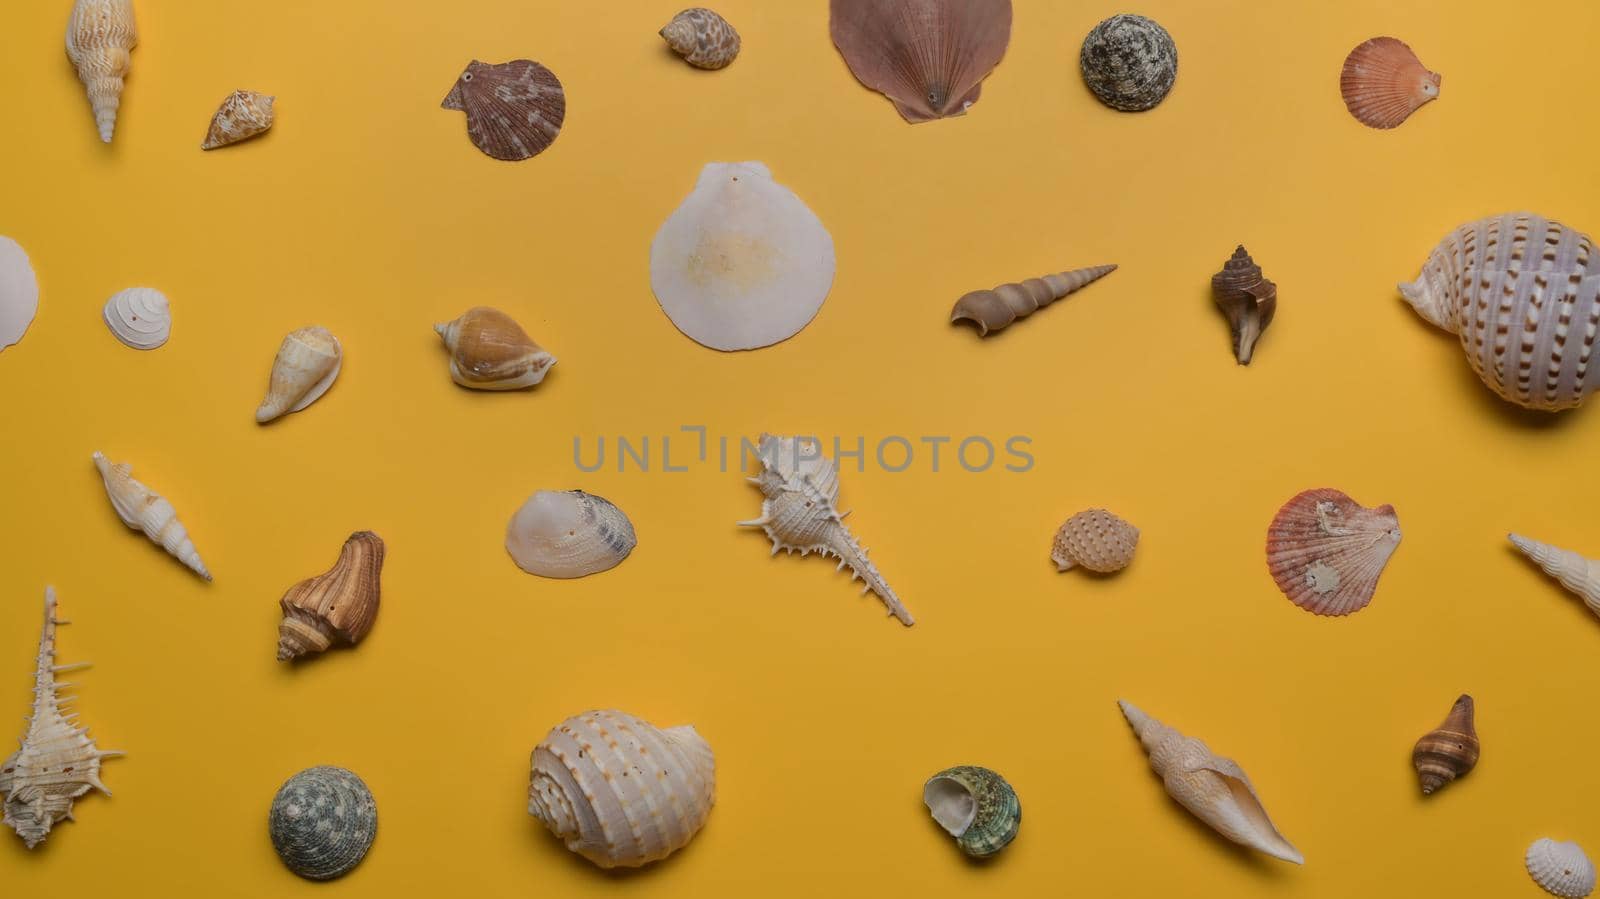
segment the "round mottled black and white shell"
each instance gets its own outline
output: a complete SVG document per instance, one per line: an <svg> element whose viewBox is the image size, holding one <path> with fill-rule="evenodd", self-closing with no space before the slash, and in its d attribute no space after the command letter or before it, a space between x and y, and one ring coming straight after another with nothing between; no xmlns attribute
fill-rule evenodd
<svg viewBox="0 0 1600 899"><path fill-rule="evenodd" d="M375 838L377 823L375 800L365 784L355 773L338 767L318 766L301 771L285 782L274 797L269 815L269 831L275 849L286 866L298 875L315 880L329 880L347 873L361 862Z"/></svg>
<svg viewBox="0 0 1600 899"><path fill-rule="evenodd" d="M1121 111L1145 111L1158 105L1172 89L1176 77L1178 60L1176 46L1168 32L1157 22L1137 15L1121 14L1104 20L1088 34L1081 49L1080 66L1086 84L1104 104Z"/></svg>

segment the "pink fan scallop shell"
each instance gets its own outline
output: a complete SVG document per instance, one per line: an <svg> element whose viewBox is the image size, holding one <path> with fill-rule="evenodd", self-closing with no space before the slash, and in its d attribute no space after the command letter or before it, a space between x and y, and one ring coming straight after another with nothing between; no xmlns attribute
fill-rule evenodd
<svg viewBox="0 0 1600 899"><path fill-rule="evenodd" d="M442 108L463 111L466 115L469 138L482 152L498 160L519 161L536 156L550 146L559 134L565 115L564 89L554 73L539 63L528 60L515 60L500 64L487 64L473 60L441 104Z"/></svg>
<svg viewBox="0 0 1600 899"><path fill-rule="evenodd" d="M1437 98L1440 94L1441 76L1425 67L1408 45L1392 37L1379 37L1366 41L1352 50L1345 61L1340 80L1341 94L1351 114L1364 124L1381 130L1397 127L1420 107Z"/></svg>
<svg viewBox="0 0 1600 899"><path fill-rule="evenodd" d="M905 120L914 123L963 114L979 97L983 81L999 63L1009 43L1012 20L1012 0L830 0L830 36L859 82L889 97Z"/></svg>
<svg viewBox="0 0 1600 899"><path fill-rule="evenodd" d="M1279 589L1295 604L1318 615L1344 616L1362 609L1372 600L1380 575L1402 538L1395 510L1390 504L1369 510L1338 490L1324 488L1300 493L1281 508L1268 530L1266 547L1268 567Z"/></svg>

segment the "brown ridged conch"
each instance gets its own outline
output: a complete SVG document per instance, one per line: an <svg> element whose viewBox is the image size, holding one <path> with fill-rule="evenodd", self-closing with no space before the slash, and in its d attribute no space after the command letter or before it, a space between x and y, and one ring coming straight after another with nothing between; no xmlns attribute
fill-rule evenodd
<svg viewBox="0 0 1600 899"><path fill-rule="evenodd" d="M38 282L27 254L17 241L0 235L0 350L18 343L27 331L37 312L40 296Z"/></svg>
<svg viewBox="0 0 1600 899"><path fill-rule="evenodd" d="M1123 519L1103 509L1089 509L1073 515L1060 526L1053 541L1051 557L1061 573L1077 566L1098 573L1110 573L1119 571L1131 564L1139 538L1139 530Z"/></svg>
<svg viewBox="0 0 1600 899"><path fill-rule="evenodd" d="M1322 616L1344 616L1363 609L1371 600L1383 570L1402 538L1394 506L1386 505L1373 509L1365 508L1340 491L1324 488L1304 491L1282 506L1269 528L1266 545L1268 567L1279 589L1297 606Z"/></svg>
<svg viewBox="0 0 1600 899"><path fill-rule="evenodd" d="M1479 759L1480 743L1474 727L1474 701L1470 695L1463 694L1456 701L1446 719L1438 727L1421 737L1414 746L1412 760L1417 771L1422 794L1428 795L1471 771Z"/></svg>
<svg viewBox="0 0 1600 899"><path fill-rule="evenodd" d="M202 146L203 151L237 143L262 134L271 128L275 120L274 105L276 97L246 90L238 90L227 96L214 115Z"/></svg>
<svg viewBox="0 0 1600 899"><path fill-rule="evenodd" d="M1549 838L1541 838L1530 845L1525 854L1526 869L1533 881L1548 893L1563 899L1583 899L1591 894L1596 886L1597 874L1594 864L1577 843L1556 841Z"/></svg>
<svg viewBox="0 0 1600 899"><path fill-rule="evenodd" d="M450 352L450 374L455 383L464 387L483 390L514 390L539 384L557 360L528 336L519 324L504 312L488 307L473 307L452 322L435 324L435 329Z"/></svg>
<svg viewBox="0 0 1600 899"><path fill-rule="evenodd" d="M713 70L724 68L735 60L741 48L740 35L727 20L712 10L698 7L680 11L659 33L669 47L689 64L698 68Z"/></svg>
<svg viewBox="0 0 1600 899"><path fill-rule="evenodd" d="M1117 265L1101 265L1001 285L992 289L969 292L955 303L951 315L951 322L966 320L976 324L982 337L1002 329L1037 310L1069 295L1116 270Z"/></svg>
<svg viewBox="0 0 1600 899"><path fill-rule="evenodd" d="M1186 736L1152 718L1128 702L1119 700L1119 706L1147 753L1150 765L1161 778L1169 795L1203 822L1229 840L1279 859L1297 864L1304 864L1304 856L1278 832L1261 803L1250 780L1235 761L1215 755L1201 740Z"/></svg>
<svg viewBox="0 0 1600 899"><path fill-rule="evenodd" d="M1400 285L1400 291L1423 319L1458 336L1474 372L1500 397L1525 408L1554 412L1578 406L1588 394L1600 388L1600 366L1595 360L1600 323L1600 257L1590 236L1525 211L1485 219L1458 227L1434 249L1415 282Z"/></svg>
<svg viewBox="0 0 1600 899"><path fill-rule="evenodd" d="M274 360L267 393L256 412L256 422L265 423L287 414L303 410L322 396L332 385L342 367L342 348L336 337L324 327L313 326L295 330L285 337Z"/></svg>
<svg viewBox="0 0 1600 899"><path fill-rule="evenodd" d="M621 711L599 710L575 716L554 727L532 752L528 810L573 851L601 868L638 867L664 858L687 845L704 825L715 800L715 760L710 746L690 725L661 729Z"/></svg>
<svg viewBox="0 0 1600 899"><path fill-rule="evenodd" d="M440 106L445 109L462 111L466 115L469 138L485 154L504 161L520 161L539 155L555 141L563 124L566 106L563 87L553 72L539 63L528 60L515 60L500 64L487 64L473 59Z"/></svg>
<svg viewBox="0 0 1600 899"><path fill-rule="evenodd" d="M1521 552L1536 563L1546 574L1557 579L1562 586L1580 597L1591 611L1600 616L1600 563L1574 552L1516 534L1510 534L1509 539Z"/></svg>
<svg viewBox="0 0 1600 899"><path fill-rule="evenodd" d="M46 587L44 607L45 611L38 649L32 713L19 750L0 763L0 795L4 796L3 822L14 829L30 850L45 840L52 827L63 820L73 820L72 802L94 788L108 796L112 795L99 778L102 759L124 755L119 751L99 750L85 728L77 725L77 713L65 711L72 698L60 696L60 690L73 684L55 681L56 673L87 668L88 664L56 665L55 658L56 626L69 623L56 617L57 603L53 588Z"/></svg>
<svg viewBox="0 0 1600 899"><path fill-rule="evenodd" d="M76 0L69 21L66 37L67 53L87 91L101 139L108 144L112 141L124 80L131 68L131 52L137 44L138 38L131 0Z"/></svg>
<svg viewBox="0 0 1600 899"><path fill-rule="evenodd" d="M107 494L119 518L129 527L142 532L153 542L209 582L212 576L201 559L183 523L179 520L171 503L131 476L131 466L127 463L110 463L102 453L96 452L91 456L102 477Z"/></svg>
<svg viewBox="0 0 1600 899"><path fill-rule="evenodd" d="M867 87L888 97L905 120L914 123L963 114L979 99L983 81L999 63L1009 43L1012 20L1012 0L830 0L830 36L856 78Z"/></svg>
<svg viewBox="0 0 1600 899"><path fill-rule="evenodd" d="M751 480L764 494L761 517L738 525L762 527L772 542L772 554L782 551L804 555L814 552L839 559L838 569L849 567L853 577L864 581L863 593L870 590L882 600L891 615L909 628L914 620L845 525L837 508L839 485L837 464L822 454L820 444L814 438L762 435L757 448L763 470Z"/></svg>
<svg viewBox="0 0 1600 899"><path fill-rule="evenodd" d="M1236 359L1240 365L1250 365L1256 343L1272 321L1276 306L1276 285L1265 277L1261 268L1241 244L1212 280L1213 300L1228 320Z"/></svg>
<svg viewBox="0 0 1600 899"><path fill-rule="evenodd" d="M1341 73L1340 86L1342 96L1351 114L1359 121L1373 128L1386 129L1397 127L1422 106L1439 97L1442 76L1425 68L1408 45L1392 37L1377 37L1360 44L1347 56Z"/></svg>
<svg viewBox="0 0 1600 899"><path fill-rule="evenodd" d="M579 490L563 491L539 490L514 513L507 527L504 546L522 571L544 577L563 579L579 578L611 569L624 561L638 543L632 523L619 507L602 497Z"/></svg>
<svg viewBox="0 0 1600 899"><path fill-rule="evenodd" d="M335 644L356 645L370 632L379 611L381 571L385 555L385 544L374 532L355 532L345 541L337 561L330 570L292 586L279 601L283 616L279 629L277 660L288 661L306 655L324 652Z"/></svg>

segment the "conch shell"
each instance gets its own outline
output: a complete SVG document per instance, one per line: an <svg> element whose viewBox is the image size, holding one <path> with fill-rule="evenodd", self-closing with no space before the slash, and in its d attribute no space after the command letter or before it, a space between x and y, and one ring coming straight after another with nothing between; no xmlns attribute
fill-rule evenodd
<svg viewBox="0 0 1600 899"><path fill-rule="evenodd" d="M601 868L636 867L661 859L686 846L705 823L715 799L715 764L711 748L690 725L661 729L624 712L611 710L586 712L557 725L532 752L528 810L571 849Z"/></svg>
<svg viewBox="0 0 1600 899"><path fill-rule="evenodd" d="M979 99L983 81L999 63L1008 46L1012 23L1012 0L830 0L830 36L853 74L863 85L888 97L902 117L913 124L964 113Z"/></svg>
<svg viewBox="0 0 1600 899"><path fill-rule="evenodd" d="M1242 244L1212 280L1213 300L1228 320L1236 359L1240 365L1250 365L1255 344L1272 321L1276 306L1276 285L1264 277L1261 267L1255 263Z"/></svg>
<svg viewBox="0 0 1600 899"><path fill-rule="evenodd" d="M1357 120L1373 128L1390 129L1398 126L1420 107L1438 98L1441 84L1441 76L1425 67L1408 45L1393 37L1377 37L1360 44L1347 56L1341 73L1340 90L1348 109Z"/></svg>
<svg viewBox="0 0 1600 899"><path fill-rule="evenodd" d="M109 298L103 309L103 317L110 331L121 342L132 349L151 350L160 347L169 339L171 327L171 316L169 303L165 295L154 289L139 287L121 291Z"/></svg>
<svg viewBox="0 0 1600 899"><path fill-rule="evenodd" d="M101 452L95 452L92 458L103 479L106 491L117 514L128 527L138 530L209 582L212 578L171 503L131 476L131 466L127 463L111 464Z"/></svg>
<svg viewBox="0 0 1600 899"><path fill-rule="evenodd" d="M295 330L285 337L275 359L266 396L256 411L256 422L265 423L287 414L303 410L322 396L332 385L342 368L342 348L336 337L324 327L313 326Z"/></svg>
<svg viewBox="0 0 1600 899"><path fill-rule="evenodd" d="M978 325L981 337L1002 329L1015 321L1078 290L1116 270L1117 265L1103 265L1034 278L1018 283L1007 283L992 289L968 292L955 303L951 315L951 322L966 320Z"/></svg>
<svg viewBox="0 0 1600 899"><path fill-rule="evenodd" d="M499 310L487 307L474 307L453 321L434 325L451 354L450 371L453 382L464 387L485 390L513 390L539 384L557 360L530 338L512 318Z"/></svg>
<svg viewBox="0 0 1600 899"><path fill-rule="evenodd" d="M379 610L380 598L380 577L386 547L376 533L363 531L352 534L345 542L335 565L326 573L303 581L290 588L279 602L284 617L280 623L277 660L287 661L309 654L324 652L335 643L353 645L361 641L372 628Z"/></svg>
<svg viewBox="0 0 1600 899"><path fill-rule="evenodd" d="M1556 841L1548 838L1541 838L1530 845L1525 855L1525 864L1530 877L1546 892L1564 899L1581 899L1590 895L1596 886L1597 874L1595 866L1577 843Z"/></svg>
<svg viewBox="0 0 1600 899"><path fill-rule="evenodd" d="M1297 606L1322 616L1344 616L1363 609L1371 601L1384 568L1400 542L1401 534L1395 509L1390 504L1369 510L1339 490L1324 488L1299 493L1281 508L1268 529L1266 551L1269 570L1279 589Z"/></svg>
<svg viewBox="0 0 1600 899"><path fill-rule="evenodd" d="M475 60L471 61L442 103L441 108L465 112L469 138L480 151L493 158L505 161L521 161L540 154L552 144L559 135L564 120L566 105L563 86L553 72L536 61L521 59L499 64L488 64Z"/></svg>
<svg viewBox="0 0 1600 899"><path fill-rule="evenodd" d="M1051 558L1058 566L1058 572L1065 571L1079 565L1096 573L1111 573L1122 570L1131 564L1140 534L1138 529L1119 517L1103 509L1089 509L1074 515L1060 526L1053 542Z"/></svg>
<svg viewBox="0 0 1600 899"><path fill-rule="evenodd" d="M1418 740L1413 751L1413 764L1417 771L1422 792L1428 795L1471 771L1479 759L1480 745L1474 726L1474 702L1470 695L1463 694L1458 698L1444 722Z"/></svg>
<svg viewBox="0 0 1600 899"><path fill-rule="evenodd" d="M1574 552L1512 533L1508 537L1512 543L1546 573L1555 578L1566 588L1580 597L1591 611L1600 616L1600 563Z"/></svg>
<svg viewBox="0 0 1600 899"><path fill-rule="evenodd" d="M67 53L87 91L101 139L107 144L112 141L124 80L131 68L131 52L137 44L137 32L131 0L76 0L69 21L66 37Z"/></svg>
<svg viewBox="0 0 1600 899"><path fill-rule="evenodd" d="M18 343L25 334L37 312L39 300L39 286L28 256L18 242L0 235L0 350Z"/></svg>
<svg viewBox="0 0 1600 899"><path fill-rule="evenodd" d="M957 766L937 773L924 784L923 800L934 820L955 839L962 851L975 858L986 858L997 853L1011 843L1019 830L1021 815L1020 803L1014 789L998 774L990 769L974 766Z"/></svg>
<svg viewBox="0 0 1600 899"><path fill-rule="evenodd" d="M681 11L659 32L670 48L692 66L710 70L721 69L732 63L740 51L741 41L739 34L722 16L709 9L696 7Z"/></svg>
<svg viewBox="0 0 1600 899"><path fill-rule="evenodd" d="M539 576L565 579L582 577L611 569L622 562L638 543L630 520L616 505L601 497L578 490L560 492L541 490L529 498L515 513L507 526L505 547L520 569Z"/></svg>
<svg viewBox="0 0 1600 899"><path fill-rule="evenodd" d="M45 840L53 825L63 820L72 820L72 801L93 789L112 795L99 778L102 759L124 755L119 751L99 750L85 728L76 724L77 713L63 713L71 698L58 695L60 690L72 684L54 680L57 672L87 668L88 664L62 665L55 664L55 642L57 625L68 623L56 617L57 602L53 588L47 587L44 601L45 614L38 649L32 714L19 750L0 763L0 795L4 796L3 822L14 829L30 850Z"/></svg>
<svg viewBox="0 0 1600 899"><path fill-rule="evenodd" d="M275 97L248 90L238 90L227 96L214 115L202 146L203 151L237 143L262 134L271 128L275 121L274 107Z"/></svg>
<svg viewBox="0 0 1600 899"><path fill-rule="evenodd" d="M1151 766L1162 779L1170 796L1206 824L1232 841L1282 860L1303 865L1304 857L1274 827L1248 778L1236 762L1213 754L1201 740L1185 736L1150 717L1127 701L1119 701L1119 706L1147 752Z"/></svg>

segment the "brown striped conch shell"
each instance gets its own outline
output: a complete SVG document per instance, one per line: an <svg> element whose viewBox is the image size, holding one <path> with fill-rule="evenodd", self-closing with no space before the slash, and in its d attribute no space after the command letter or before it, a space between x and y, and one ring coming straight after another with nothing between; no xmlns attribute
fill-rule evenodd
<svg viewBox="0 0 1600 899"><path fill-rule="evenodd" d="M275 358L266 395L256 412L256 422L265 423L290 413L301 411L321 397L332 385L342 367L342 348L336 337L324 327L312 326L295 330L285 337Z"/></svg>
<svg viewBox="0 0 1600 899"><path fill-rule="evenodd" d="M1266 547L1268 567L1279 589L1297 606L1322 616L1344 616L1360 610L1371 601L1380 575L1402 538L1394 506L1386 505L1373 509L1365 508L1338 490L1324 488L1305 491L1282 506L1268 529Z"/></svg>
<svg viewBox="0 0 1600 899"><path fill-rule="evenodd" d="M1357 120L1373 128L1388 129L1398 126L1420 107L1439 97L1441 76L1426 69L1408 45L1392 37L1376 37L1356 47L1346 58L1341 75L1340 90L1348 109Z"/></svg>
<svg viewBox="0 0 1600 899"><path fill-rule="evenodd" d="M275 120L274 105L276 97L246 90L238 90L227 96L214 115L202 146L202 150L209 150L237 143L262 134L271 128Z"/></svg>
<svg viewBox="0 0 1600 899"><path fill-rule="evenodd" d="M111 464L101 452L94 452L92 459L102 477L107 494L119 518L129 527L140 531L175 558L209 582L212 578L171 503L131 476L131 466L127 463Z"/></svg>
<svg viewBox="0 0 1600 899"><path fill-rule="evenodd" d="M514 390L539 384L557 360L530 338L517 322L501 311L487 307L474 307L453 321L434 325L435 329L450 352L450 372L453 382L464 387L483 390Z"/></svg>
<svg viewBox="0 0 1600 899"><path fill-rule="evenodd" d="M1530 409L1556 411L1577 407L1588 394L1600 388L1600 367L1595 358L1600 325L1600 257L1590 236L1531 213L1511 213L1463 225L1444 238L1433 251L1416 280L1398 288L1419 314L1430 323L1458 335L1472 368L1489 388L1508 402Z"/></svg>
<svg viewBox="0 0 1600 899"><path fill-rule="evenodd" d="M1099 573L1110 573L1119 571L1131 564L1139 537L1139 530L1121 518L1103 509L1090 509L1073 515L1059 528L1053 541L1051 559L1058 565L1058 572L1063 572L1077 566Z"/></svg>
<svg viewBox="0 0 1600 899"><path fill-rule="evenodd" d="M1480 745L1474 726L1474 702L1470 695L1463 694L1455 702L1449 714L1442 724L1419 739L1413 749L1413 764L1417 771L1422 793L1428 795L1471 771L1479 759Z"/></svg>
<svg viewBox="0 0 1600 899"><path fill-rule="evenodd" d="M575 716L554 727L532 753L528 811L571 849L600 868L637 867L659 860L686 846L704 825L715 800L715 762L710 746L690 725L661 729L621 711L601 710Z"/></svg>
<svg viewBox="0 0 1600 899"><path fill-rule="evenodd" d="M1229 840L1279 859L1302 865L1305 858L1276 829L1262 805L1250 780L1235 761L1216 755L1200 740L1186 736L1150 717L1127 701L1119 701L1119 706L1147 753L1150 765L1161 778L1169 795L1203 822Z"/></svg>
<svg viewBox="0 0 1600 899"><path fill-rule="evenodd" d="M107 144L112 141L124 80L131 68L131 52L137 44L138 37L131 0L76 0L70 17L66 35L67 53L87 91L101 139Z"/></svg>
<svg viewBox="0 0 1600 899"><path fill-rule="evenodd" d="M1591 894L1596 886L1597 874L1595 866L1577 843L1556 841L1548 838L1541 838L1530 845L1525 854L1526 869L1533 881L1549 894L1566 899L1583 899Z"/></svg>
<svg viewBox="0 0 1600 899"><path fill-rule="evenodd" d="M87 668L88 664L56 665L56 626L68 623L56 617L57 603L53 588L46 588L44 607L45 613L38 647L32 712L19 749L0 764L0 794L4 798L3 819L22 839L29 850L45 840L53 826L63 820L73 820L72 808L75 799L95 788L108 796L112 795L99 778L102 759L122 756L123 752L99 750L85 728L77 724L77 713L66 710L73 698L60 695L61 690L73 684L56 681L56 673Z"/></svg>
<svg viewBox="0 0 1600 899"><path fill-rule="evenodd" d="M1213 299L1229 323L1236 359L1240 365L1250 365L1256 343L1272 321L1276 306L1276 285L1265 277L1261 269L1241 244L1212 280Z"/></svg>
<svg viewBox="0 0 1600 899"><path fill-rule="evenodd" d="M986 336L1078 290L1116 270L1117 265L1103 265L1029 279L1023 282L1004 284L989 290L973 291L961 297L954 305L951 315L952 323L964 320L977 324L981 336Z"/></svg>
<svg viewBox="0 0 1600 899"><path fill-rule="evenodd" d="M514 514L507 526L505 547L519 568L529 573L544 577L563 579L578 578L608 570L620 564L638 544L634 528L622 510L606 499L580 490L564 491L540 490L529 498Z"/></svg>
<svg viewBox="0 0 1600 899"><path fill-rule="evenodd" d="M373 532L363 531L352 534L345 542L335 565L327 572L301 582L290 588L279 601L283 617L279 627L277 659L286 662L308 654L322 653L335 644L356 645L370 632L379 610L381 571L385 555L385 543Z"/></svg>
<svg viewBox="0 0 1600 899"><path fill-rule="evenodd" d="M150 350L161 347L170 337L171 317L169 302L163 293L150 288L137 287L121 291L109 298L103 309L103 317L109 330L123 344L136 350Z"/></svg>
<svg viewBox="0 0 1600 899"><path fill-rule="evenodd" d="M442 103L442 108L465 112L470 140L485 154L504 161L520 161L539 155L555 141L563 124L566 107L563 87L553 72L537 62L522 59L500 64L488 64L473 60Z"/></svg>
<svg viewBox="0 0 1600 899"><path fill-rule="evenodd" d="M1536 563L1546 574L1557 579L1562 586L1580 597L1591 611L1600 616L1600 563L1574 552L1516 534L1510 534L1509 539L1521 552Z"/></svg>
<svg viewBox="0 0 1600 899"><path fill-rule="evenodd" d="M740 51L741 41L739 34L722 16L709 9L696 7L684 10L676 15L659 33L671 49L691 65L703 69L714 70L723 68L732 63Z"/></svg>
<svg viewBox="0 0 1600 899"><path fill-rule="evenodd" d="M26 332L37 312L39 301L39 286L27 254L17 242L7 237L0 236L0 351L18 343Z"/></svg>
<svg viewBox="0 0 1600 899"><path fill-rule="evenodd" d="M979 99L983 81L999 63L1009 43L1012 20L1012 0L830 0L830 34L854 76L867 87L888 97L905 120L914 123L963 114Z"/></svg>

